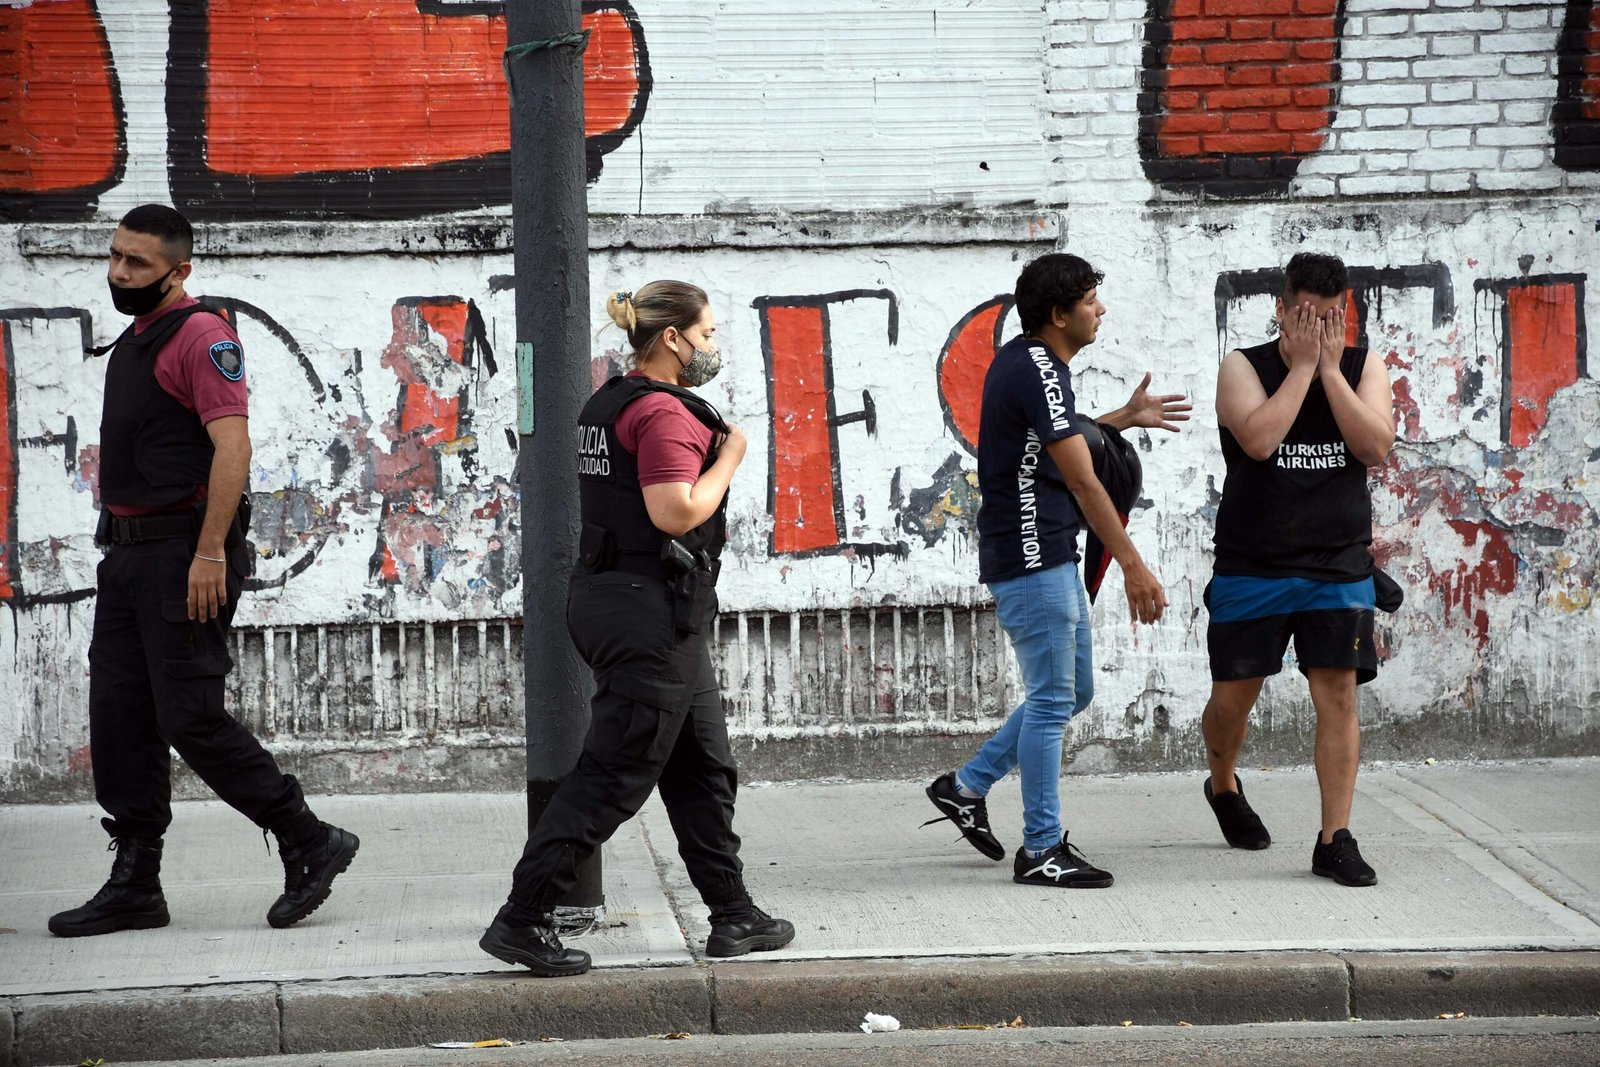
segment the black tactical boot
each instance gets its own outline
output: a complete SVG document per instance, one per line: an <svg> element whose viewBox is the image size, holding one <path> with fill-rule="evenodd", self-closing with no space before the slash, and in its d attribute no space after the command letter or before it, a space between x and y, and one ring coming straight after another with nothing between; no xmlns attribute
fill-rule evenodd
<svg viewBox="0 0 1600 1067"><path fill-rule="evenodd" d="M724 958L743 955L753 951L769 951L783 948L793 940L795 933L793 925L787 920L770 916L747 900L714 907L710 916L711 930L706 943L706 954L711 957Z"/></svg>
<svg viewBox="0 0 1600 1067"><path fill-rule="evenodd" d="M329 897L334 878L349 867L360 845L357 836L340 828L318 821L304 804L285 824L271 828L278 841L280 857L285 867L285 891L268 910L267 919L272 928L289 927L314 912Z"/></svg>
<svg viewBox="0 0 1600 1067"><path fill-rule="evenodd" d="M479 947L488 954L504 962L526 966L536 975L550 977L582 975L591 967L591 958L585 951L565 948L556 933L550 915L540 916L519 912L510 905L505 905L479 940Z"/></svg>
<svg viewBox="0 0 1600 1067"><path fill-rule="evenodd" d="M159 880L163 843L160 837L144 838L119 834L115 822L103 817L102 824L113 837L108 849L116 852L110 876L94 897L80 907L58 913L49 919L48 927L52 934L62 937L98 935L122 930L159 928L168 925L170 918Z"/></svg>

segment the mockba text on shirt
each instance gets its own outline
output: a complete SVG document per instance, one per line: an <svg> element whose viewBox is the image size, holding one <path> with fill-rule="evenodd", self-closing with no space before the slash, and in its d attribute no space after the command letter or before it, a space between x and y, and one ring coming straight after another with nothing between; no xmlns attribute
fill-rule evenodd
<svg viewBox="0 0 1600 1067"><path fill-rule="evenodd" d="M1038 569L1042 563L1042 551L1039 539L1038 524L1038 507L1034 489L1036 472L1041 459L1042 443L1036 431L1030 428L1027 432L1027 437L1018 472L1018 490L1021 543L1025 569Z"/></svg>
<svg viewBox="0 0 1600 1067"><path fill-rule="evenodd" d="M1037 347L1029 348L1030 357L1038 370L1052 424L1052 429L1058 431L1069 429L1070 424L1058 373L1055 366L1055 362L1045 349Z"/></svg>
<svg viewBox="0 0 1600 1067"><path fill-rule="evenodd" d="M578 453L578 474L605 477L609 477L611 472L609 456L608 437L605 427L593 425L580 425L580 435Z"/></svg>
<svg viewBox="0 0 1600 1067"><path fill-rule="evenodd" d="M1337 469L1349 465L1345 441L1324 443L1280 443L1276 453L1276 464L1280 469L1293 470L1318 470Z"/></svg>

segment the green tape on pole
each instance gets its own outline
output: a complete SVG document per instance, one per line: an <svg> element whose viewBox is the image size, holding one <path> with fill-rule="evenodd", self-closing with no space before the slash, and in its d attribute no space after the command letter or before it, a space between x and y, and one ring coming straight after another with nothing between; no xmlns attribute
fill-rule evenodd
<svg viewBox="0 0 1600 1067"><path fill-rule="evenodd" d="M532 436L535 430L533 369L534 365L534 345L530 342L518 342L516 346L516 356L518 391L518 433L523 436Z"/></svg>

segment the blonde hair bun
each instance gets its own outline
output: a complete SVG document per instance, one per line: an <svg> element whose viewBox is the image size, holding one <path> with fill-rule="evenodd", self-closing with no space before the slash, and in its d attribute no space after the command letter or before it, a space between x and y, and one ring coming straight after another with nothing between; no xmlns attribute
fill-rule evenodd
<svg viewBox="0 0 1600 1067"><path fill-rule="evenodd" d="M708 299L703 289L688 283L670 280L654 280L633 291L618 290L610 293L604 304L609 319L625 332L636 358L647 357L650 349L668 328L687 329L700 319L708 305Z"/></svg>
<svg viewBox="0 0 1600 1067"><path fill-rule="evenodd" d="M606 310L612 322L625 332L631 335L637 329L637 312L631 292L619 290L611 293L606 300Z"/></svg>

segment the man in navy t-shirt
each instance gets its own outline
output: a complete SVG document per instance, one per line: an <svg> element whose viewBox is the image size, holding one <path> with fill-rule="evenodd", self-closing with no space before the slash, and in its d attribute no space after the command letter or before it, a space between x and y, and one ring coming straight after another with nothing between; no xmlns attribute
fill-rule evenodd
<svg viewBox="0 0 1600 1067"><path fill-rule="evenodd" d="M981 412L978 464L983 506L979 513L979 581L989 584L1077 561L1078 512L1060 468L1050 458L1046 446L1080 434L1068 366L1042 341L1021 335L999 349L986 377Z"/></svg>
<svg viewBox="0 0 1600 1067"><path fill-rule="evenodd" d="M1064 727L1092 699L1092 664L1088 604L1076 564L1080 514L1122 567L1131 614L1140 622L1155 623L1167 604L1160 584L1138 555L1096 473L1075 413L1069 362L1095 339L1105 309L1096 292L1102 276L1078 256L1051 253L1029 263L1019 276L1015 296L1023 335L999 349L984 382L977 460L982 501L978 517L980 578L995 596L997 615L1016 652L1025 692L1024 700L967 765L937 778L925 791L944 816L955 822L968 842L993 861L1006 853L989 828L984 796L1013 766L1021 769L1025 841L1014 857L1014 882L1068 888L1099 888L1111 885L1113 876L1087 862L1061 828L1058 794ZM1118 428L1143 427L1177 430L1190 406L1182 395L1151 396L1148 373L1126 405L1098 420Z"/></svg>

